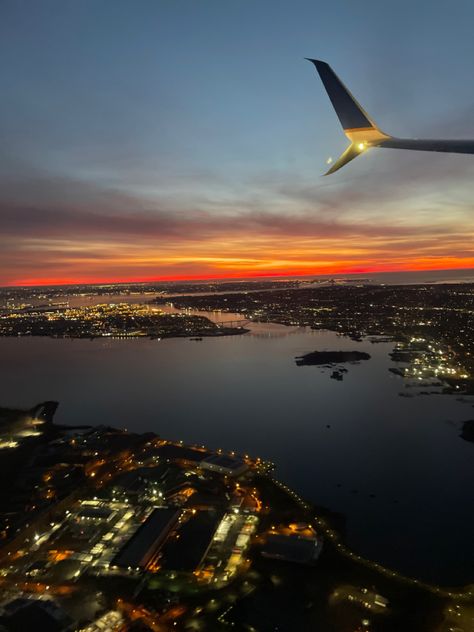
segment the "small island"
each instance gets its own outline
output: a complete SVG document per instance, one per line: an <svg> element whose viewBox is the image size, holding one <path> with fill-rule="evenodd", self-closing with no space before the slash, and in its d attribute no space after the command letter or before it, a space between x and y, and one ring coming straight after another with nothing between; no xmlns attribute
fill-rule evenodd
<svg viewBox="0 0 474 632"><path fill-rule="evenodd" d="M295 358L296 364L299 366L324 365L333 365L350 362L358 362L362 360L369 360L371 357L369 353L357 351L315 351Z"/></svg>

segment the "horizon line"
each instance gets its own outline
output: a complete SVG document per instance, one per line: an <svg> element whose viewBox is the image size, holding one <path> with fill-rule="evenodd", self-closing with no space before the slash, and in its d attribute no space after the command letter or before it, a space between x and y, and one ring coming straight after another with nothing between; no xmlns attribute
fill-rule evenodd
<svg viewBox="0 0 474 632"><path fill-rule="evenodd" d="M452 267L450 268L396 269L388 270L379 270L375 269L354 271L314 274L302 273L273 273L251 274L243 276L237 275L224 276L214 275L202 276L198 275L192 276L180 275L160 278L113 280L108 279L86 280L59 279L33 280L28 280L4 284L0 285L0 289L37 287L97 286L126 285L139 284L178 283L188 282L193 283L219 281L240 281L266 279L296 279L312 277L319 278L354 277L365 275L384 275L430 273L449 273L474 271L474 267L461 268Z"/></svg>

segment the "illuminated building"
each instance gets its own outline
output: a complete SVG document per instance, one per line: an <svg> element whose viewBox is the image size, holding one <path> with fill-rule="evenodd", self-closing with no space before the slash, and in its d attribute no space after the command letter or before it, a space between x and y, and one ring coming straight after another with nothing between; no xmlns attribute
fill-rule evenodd
<svg viewBox="0 0 474 632"><path fill-rule="evenodd" d="M226 455L214 454L200 462L200 466L202 469L207 470L221 474L234 477L238 476L245 472L248 468L248 466L243 460Z"/></svg>

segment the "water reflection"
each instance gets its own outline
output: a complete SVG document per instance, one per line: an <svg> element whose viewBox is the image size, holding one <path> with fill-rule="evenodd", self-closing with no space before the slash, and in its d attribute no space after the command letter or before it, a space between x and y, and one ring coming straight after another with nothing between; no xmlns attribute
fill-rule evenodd
<svg viewBox="0 0 474 632"><path fill-rule="evenodd" d="M1 405L26 407L45 399L59 399L58 422L76 424L111 424L139 431L152 430L166 437L268 457L277 464L278 474L303 495L348 516L349 543L364 554L408 573L448 583L472 580L474 518L470 483L474 474L473 445L459 438L460 423L472 415L471 407L444 395L409 398L399 397L401 379L389 373L391 343L357 343L330 332L319 332L293 327L252 323L250 334L191 342L187 339L147 340L57 340L45 338L0 338L0 362ZM342 383L334 381L322 367L296 366L293 358L316 349L356 349L370 353L372 360L350 368ZM217 322L226 322L237 315L218 313L206 314Z"/></svg>

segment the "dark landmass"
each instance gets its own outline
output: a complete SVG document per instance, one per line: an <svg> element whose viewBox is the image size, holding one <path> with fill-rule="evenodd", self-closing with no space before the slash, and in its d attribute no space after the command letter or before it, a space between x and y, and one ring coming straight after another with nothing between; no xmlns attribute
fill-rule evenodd
<svg viewBox="0 0 474 632"><path fill-rule="evenodd" d="M403 370L397 367L390 367L388 370L392 373L400 377L404 377L405 374Z"/></svg>
<svg viewBox="0 0 474 632"><path fill-rule="evenodd" d="M314 351L299 357L295 358L297 366L314 365L325 365L329 364L331 365L349 362L358 362L362 360L368 360L372 357L368 353L356 351Z"/></svg>
<svg viewBox="0 0 474 632"><path fill-rule="evenodd" d="M0 304L10 302L26 304L33 300L37 304L40 300L44 304L51 304L60 299L72 297L89 297L126 295L131 296L149 294L151 299L155 295L162 295L166 297L185 294L250 291L277 289L306 285L311 282L291 279L273 280L245 280L223 281L155 282L118 283L106 284L75 284L69 285L0 287Z"/></svg>
<svg viewBox="0 0 474 632"><path fill-rule="evenodd" d="M39 404L28 410L5 408L0 408L0 481L8 481L8 484L0 484L0 541L7 539L29 519L40 507L44 509L47 505L44 501L44 482L34 465L34 456L44 450L46 446L61 435L53 419L58 406L58 402L48 401ZM62 482L76 484L72 477ZM16 446L8 449L8 445Z"/></svg>
<svg viewBox="0 0 474 632"><path fill-rule="evenodd" d="M0 435L8 435L18 433L36 424L41 424L43 431L52 424L54 415L59 403L52 401L46 401L35 406L29 410L13 409L0 407Z"/></svg>
<svg viewBox="0 0 474 632"><path fill-rule="evenodd" d="M388 355L391 357L392 361L397 362L410 363L419 358L422 352L406 349L395 349Z"/></svg>
<svg viewBox="0 0 474 632"><path fill-rule="evenodd" d="M473 442L474 444L474 420L469 420L465 422L464 422L460 436L465 440L469 442Z"/></svg>
<svg viewBox="0 0 474 632"><path fill-rule="evenodd" d="M0 410L0 428L2 432L12 426L19 424L28 416L28 411L6 408L1 407Z"/></svg>
<svg viewBox="0 0 474 632"><path fill-rule="evenodd" d="M0 466L3 481L9 481L2 488L0 547L2 585L12 597L42 595L54 601L81 629L113 609L121 618L120 629L226 631L230 627L238 632L279 629L291 631L354 632L369 616L377 632L445 632L448 608L456 608L456 618L466 617L473 603L467 588L447 589L405 577L353 552L344 544L345 517L306 501L273 476L274 465L262 460L164 440L153 433L137 434L102 425L71 434L72 428L53 426L56 434L33 437L30 444L3 451ZM140 539L151 512L180 516L171 531L159 536L165 538L157 564L154 557L139 568L108 569L99 562L110 547L114 556L133 540L148 548L151 544ZM275 532L287 537L310 537L318 540L319 556L310 564L262 557L267 541ZM236 476L202 467L211 458L228 466L245 464L246 469ZM38 414L53 414L54 402L42 404ZM19 418L28 412L7 410L3 418ZM228 577L225 566L240 561L235 572ZM223 515L230 528L222 525ZM219 526L219 539L213 536Z"/></svg>
<svg viewBox="0 0 474 632"><path fill-rule="evenodd" d="M86 338L91 339L103 337L127 338L146 337L157 339L175 337L191 337L196 338L243 334L249 331L242 327L230 327L217 325L204 316L163 313L156 309L151 309L145 305L121 303L71 308L56 307L36 308L27 308L19 310L7 310L4 314L0 314L0 336L44 336L58 338Z"/></svg>

